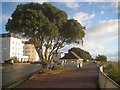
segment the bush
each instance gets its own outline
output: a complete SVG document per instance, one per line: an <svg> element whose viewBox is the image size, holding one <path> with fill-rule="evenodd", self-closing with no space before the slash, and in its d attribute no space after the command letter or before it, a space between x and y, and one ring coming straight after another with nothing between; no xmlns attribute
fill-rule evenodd
<svg viewBox="0 0 120 90"><path fill-rule="evenodd" d="M46 69L47 69L49 64L47 60L42 60L41 63L42 67Z"/></svg>
<svg viewBox="0 0 120 90"><path fill-rule="evenodd" d="M12 64L12 59L8 59L10 60L6 60L5 63L10 64Z"/></svg>
<svg viewBox="0 0 120 90"><path fill-rule="evenodd" d="M52 70L56 70L59 69L59 66L55 65L57 66L54 65L52 68Z"/></svg>
<svg viewBox="0 0 120 90"><path fill-rule="evenodd" d="M52 70L54 70L63 69L64 67L60 65L55 65L47 67Z"/></svg>
<svg viewBox="0 0 120 90"><path fill-rule="evenodd" d="M52 69L53 70L63 69L64 67L65 66L58 65L54 65Z"/></svg>

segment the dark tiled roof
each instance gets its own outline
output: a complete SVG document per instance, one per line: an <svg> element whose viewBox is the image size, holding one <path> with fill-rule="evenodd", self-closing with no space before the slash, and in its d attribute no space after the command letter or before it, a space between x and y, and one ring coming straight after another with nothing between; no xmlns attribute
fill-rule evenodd
<svg viewBox="0 0 120 90"><path fill-rule="evenodd" d="M65 55L65 56L60 59L82 59L81 56L78 55L74 52L70 52L66 54Z"/></svg>

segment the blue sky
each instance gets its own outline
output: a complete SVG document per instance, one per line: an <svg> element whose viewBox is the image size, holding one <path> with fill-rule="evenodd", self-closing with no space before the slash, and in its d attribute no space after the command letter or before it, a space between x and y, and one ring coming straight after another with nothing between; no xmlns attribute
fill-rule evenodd
<svg viewBox="0 0 120 90"><path fill-rule="evenodd" d="M51 2L51 4L66 12L68 14L68 18L70 19L72 18L78 20L82 25L87 27L86 32L85 30L86 34L84 40L84 44L83 46L79 45L73 45L75 44L68 45L62 49L60 50L64 52L65 52L72 47L74 47L74 46L82 48L90 52L92 55L94 57L99 54L103 54L107 56L108 56L108 60L118 60L117 54L118 52L118 3L116 2L79 2L74 2L74 0L71 1L73 2ZM18 0L19 1L18 2L7 2L2 2L2 19L0 16L0 19L2 22L0 26L2 26L2 31L1 29L0 33L4 33L6 32L5 27L6 22L7 24L8 17L9 19L11 15L15 9L18 4L22 3L24 2L19 2L23 0ZM8 0L3 0L6 1L10 1ZM32 0L30 1L34 1L36 0ZM46 1L48 0L43 0Z"/></svg>

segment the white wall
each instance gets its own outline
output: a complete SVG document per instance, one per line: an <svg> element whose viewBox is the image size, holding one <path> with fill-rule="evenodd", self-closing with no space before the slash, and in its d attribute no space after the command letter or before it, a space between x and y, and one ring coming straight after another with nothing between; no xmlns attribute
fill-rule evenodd
<svg viewBox="0 0 120 90"><path fill-rule="evenodd" d="M10 44L10 57L12 57L17 56L15 57L19 56L17 57L22 56L23 56L23 47L24 43L23 45L22 40L17 38L11 37L10 41L11 39Z"/></svg>
<svg viewBox="0 0 120 90"><path fill-rule="evenodd" d="M0 62L5 62L3 61L8 60L12 57L17 57L19 60L20 62L22 58L24 59L25 57L25 59L29 56L24 56L24 51L23 53L24 49L23 51L24 42L23 44L22 41L23 39L12 37L0 37ZM36 51L36 61L39 61L39 57Z"/></svg>
<svg viewBox="0 0 120 90"><path fill-rule="evenodd" d="M61 62L60 58L64 57L65 53L61 52L57 54L54 54L53 57L54 61L58 61L60 64Z"/></svg>
<svg viewBox="0 0 120 90"><path fill-rule="evenodd" d="M23 44L21 39L13 37L0 37L0 42L1 40L2 44L0 47L1 48L0 51L0 57L1 55L0 60L2 60L2 62L3 62L10 59L12 57L19 57L19 59L22 55L23 57L23 45L25 44Z"/></svg>

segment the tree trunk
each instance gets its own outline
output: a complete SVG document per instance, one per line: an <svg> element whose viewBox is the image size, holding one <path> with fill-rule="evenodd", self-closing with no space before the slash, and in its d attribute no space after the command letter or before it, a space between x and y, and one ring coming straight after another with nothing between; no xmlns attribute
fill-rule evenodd
<svg viewBox="0 0 120 90"><path fill-rule="evenodd" d="M43 56L43 52L41 47L40 49L36 49L37 52L40 60L42 61L44 59Z"/></svg>
<svg viewBox="0 0 120 90"><path fill-rule="evenodd" d="M45 55L45 60L49 61L48 60L48 48L46 47L45 51L44 55L45 53L44 57Z"/></svg>

